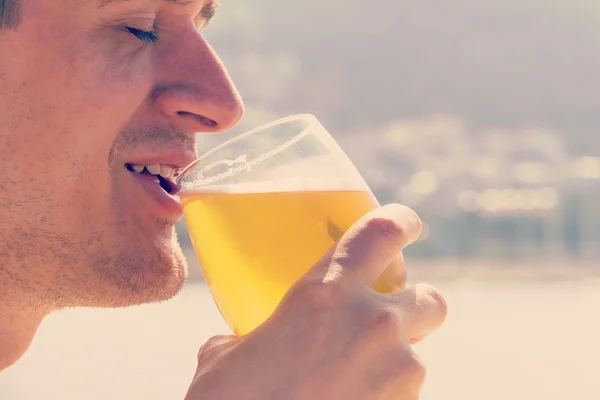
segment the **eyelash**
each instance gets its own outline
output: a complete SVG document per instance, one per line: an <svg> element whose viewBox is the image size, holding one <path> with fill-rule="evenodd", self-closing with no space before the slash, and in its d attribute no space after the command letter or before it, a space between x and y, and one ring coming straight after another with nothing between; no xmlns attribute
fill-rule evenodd
<svg viewBox="0 0 600 400"><path fill-rule="evenodd" d="M138 29L130 27L126 27L127 31L138 39L144 42L154 44L158 43L159 39L159 37L154 32L150 31L145 31Z"/></svg>

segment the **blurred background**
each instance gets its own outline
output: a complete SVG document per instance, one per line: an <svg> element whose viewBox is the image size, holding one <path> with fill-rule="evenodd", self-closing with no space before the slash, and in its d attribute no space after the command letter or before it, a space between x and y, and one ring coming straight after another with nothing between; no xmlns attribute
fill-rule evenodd
<svg viewBox="0 0 600 400"><path fill-rule="evenodd" d="M429 366L429 377L423 392L423 399L600 399L597 365L600 358L600 313L600 206L600 2L589 0L507 0L495 3L470 0L405 2L385 0L372 3L354 0L307 0L294 2L226 0L205 35L224 60L246 103L246 116L237 128L224 135L199 137L200 152L255 126L287 115L308 112L316 115L352 159L382 203L399 202L414 208L426 224L421 239L405 251L411 281L426 280L438 286L447 297L451 308L446 326L415 348ZM0 399L150 399L183 398L194 373L196 351L207 337L228 332L203 282L183 223L177 228L190 263L190 281L183 293L171 302L122 310L67 310L46 319L29 353L17 365L0 377Z"/></svg>

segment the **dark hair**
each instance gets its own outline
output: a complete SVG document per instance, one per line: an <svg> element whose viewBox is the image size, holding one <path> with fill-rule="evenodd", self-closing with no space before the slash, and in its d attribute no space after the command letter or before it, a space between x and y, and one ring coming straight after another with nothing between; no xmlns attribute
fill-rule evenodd
<svg viewBox="0 0 600 400"><path fill-rule="evenodd" d="M20 17L20 13L19 0L0 0L0 29L7 28L12 28L19 24Z"/></svg>

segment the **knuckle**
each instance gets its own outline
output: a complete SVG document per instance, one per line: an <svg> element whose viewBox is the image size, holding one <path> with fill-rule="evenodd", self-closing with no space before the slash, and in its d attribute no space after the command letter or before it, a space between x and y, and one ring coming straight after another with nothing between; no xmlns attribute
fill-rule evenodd
<svg viewBox="0 0 600 400"><path fill-rule="evenodd" d="M207 356L205 355L210 352L212 347L210 340L209 340L201 346L199 350L197 355L197 359L200 360Z"/></svg>
<svg viewBox="0 0 600 400"><path fill-rule="evenodd" d="M410 352L409 354L405 354L400 364L398 372L407 380L417 387L420 387L425 380L427 373L427 369L425 365L421 359L414 353Z"/></svg>
<svg viewBox="0 0 600 400"><path fill-rule="evenodd" d="M341 283L337 281L328 281L321 279L312 279L297 286L294 295L294 297L300 304L313 310L323 310L334 306L343 294L342 291Z"/></svg>
<svg viewBox="0 0 600 400"><path fill-rule="evenodd" d="M206 357L210 355L219 349L226 344L231 342L231 337L224 335L221 335L212 337L205 342L200 348L197 356L199 360Z"/></svg>
<svg viewBox="0 0 600 400"><path fill-rule="evenodd" d="M205 353L206 346L205 344L201 346L197 354L197 358L199 362L202 358L203 358Z"/></svg>
<svg viewBox="0 0 600 400"><path fill-rule="evenodd" d="M389 308L378 307L369 313L366 323L364 324L366 332L366 336L372 339L387 341L398 341L402 329L401 326L401 318Z"/></svg>

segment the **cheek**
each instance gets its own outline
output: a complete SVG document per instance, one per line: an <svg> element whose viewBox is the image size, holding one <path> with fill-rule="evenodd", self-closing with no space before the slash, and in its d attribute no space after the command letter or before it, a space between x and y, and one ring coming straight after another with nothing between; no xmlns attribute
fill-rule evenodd
<svg viewBox="0 0 600 400"><path fill-rule="evenodd" d="M52 23L47 21L45 26L38 27L31 43L52 43L52 45L38 46L39 50L32 53L32 59L26 64L37 67L30 69L24 81L26 86L33 86L34 96L37 100L37 115L45 115L45 126L53 126L72 136L69 140L83 137L90 142L90 146L96 146L100 143L111 143L135 112L144 102L151 90L152 83L147 52L139 51L116 40L113 34L100 31L87 34L80 28L75 27L72 31L65 31L64 26L47 26Z"/></svg>
<svg viewBox="0 0 600 400"><path fill-rule="evenodd" d="M0 152L6 151L26 161L29 168L18 168L14 177L25 181L33 180L42 184L50 181L55 190L63 187L82 196L96 186L108 186L109 176L106 163L110 149L114 141L147 97L152 85L146 54L133 55L126 51L128 47L111 43L111 35L98 36L93 40L59 26L51 26L49 21L34 28L32 33L19 46L28 46L36 51L27 52L11 78L15 95L10 101L15 110L8 115L14 122L11 130L17 133L9 138Z"/></svg>
<svg viewBox="0 0 600 400"><path fill-rule="evenodd" d="M11 51L19 53L19 59L7 62L2 69L8 75L6 92L0 94L0 105L8 104L0 114L0 129L8 128L14 134L0 139L0 165L6 173L0 180L0 207L15 209L26 205L29 222L61 225L68 232L84 224L116 224L110 220L112 183L107 160L113 142L146 98L151 88L151 75L147 66L147 58L143 53L128 59L125 47L111 44L109 36L98 36L94 41L86 37L84 29L70 22L51 17L41 18L24 20Z"/></svg>
<svg viewBox="0 0 600 400"><path fill-rule="evenodd" d="M38 169L31 169L18 180L14 178L4 178L0 198L0 207L14 211L6 217L10 220L14 215L16 223L27 227L70 237L75 232L81 235L84 240L87 230L82 230L82 226L108 227L113 224L110 199L110 182L107 175L94 170L90 167L84 167L72 164L69 170L58 170L52 167L52 162L48 161ZM58 156L53 161L60 162L64 165L70 162Z"/></svg>

